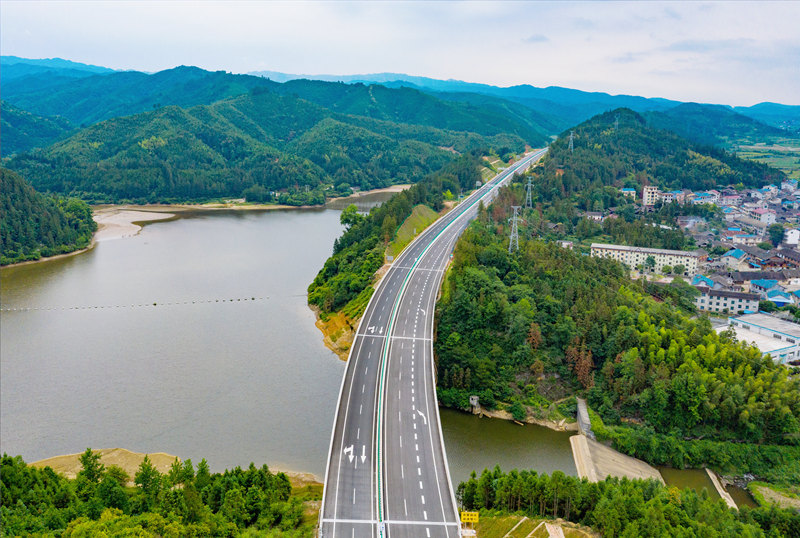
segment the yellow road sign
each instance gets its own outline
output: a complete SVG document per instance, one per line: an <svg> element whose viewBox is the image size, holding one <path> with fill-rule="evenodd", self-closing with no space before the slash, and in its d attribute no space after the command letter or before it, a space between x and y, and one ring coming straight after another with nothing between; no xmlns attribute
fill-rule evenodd
<svg viewBox="0 0 800 538"><path fill-rule="evenodd" d="M461 521L465 523L477 523L479 519L479 512L465 512L461 511Z"/></svg>

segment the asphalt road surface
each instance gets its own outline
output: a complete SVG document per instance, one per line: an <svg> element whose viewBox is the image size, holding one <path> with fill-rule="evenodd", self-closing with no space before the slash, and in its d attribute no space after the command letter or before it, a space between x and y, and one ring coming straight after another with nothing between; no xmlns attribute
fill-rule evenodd
<svg viewBox="0 0 800 538"><path fill-rule="evenodd" d="M432 341L435 303L442 277L457 239L476 213L481 198L487 206L499 185L541 158L546 149L529 154L490 181L429 227L412 242L395 261L376 289L360 322L342 382L329 455L320 518L320 536L324 538L389 537L459 537L459 518L442 438L436 396Z"/></svg>

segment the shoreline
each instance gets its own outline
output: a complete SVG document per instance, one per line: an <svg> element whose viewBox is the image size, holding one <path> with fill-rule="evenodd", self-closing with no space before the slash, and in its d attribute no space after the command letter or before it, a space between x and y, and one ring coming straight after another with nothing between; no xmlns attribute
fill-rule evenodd
<svg viewBox="0 0 800 538"><path fill-rule="evenodd" d="M578 432L578 426L577 422L567 422L565 418L558 422L545 419L540 419L528 416L523 423L527 424L536 425L547 428L554 431L567 432ZM517 422L509 411L498 409L490 411L481 408L479 415L483 418L489 418ZM448 409L455 409L461 411L461 409L444 407Z"/></svg>
<svg viewBox="0 0 800 538"><path fill-rule="evenodd" d="M90 251L98 242L136 236L141 230L143 224L180 218L180 214L193 211L257 211L327 209L330 202L361 198L367 195L387 192L394 193L409 189L413 184L402 184L359 192L346 197L331 198L323 205L311 205L295 206L276 204L249 204L234 202L229 202L194 204L101 204L93 206L93 218L98 225L90 243L87 247L70 252L33 260L28 260L2 266L2 269L51 261L81 254ZM135 214L129 216L126 212Z"/></svg>
<svg viewBox="0 0 800 538"><path fill-rule="evenodd" d="M397 193L409 189L414 184L398 184L396 185L392 185L388 187L356 192L348 196L331 198L327 200L325 206L332 202L337 202L350 199L357 199L371 194L388 193ZM320 207L318 206L307 206L310 207Z"/></svg>
<svg viewBox="0 0 800 538"><path fill-rule="evenodd" d="M168 473L173 462L177 458L179 462L183 462L182 458L174 455L162 452L139 453L122 448L108 448L104 449L93 449L93 452L100 455L100 462L106 466L115 465L123 469L128 475L130 479L128 486L133 486L133 479L138 468L146 454L161 475ZM75 479L81 467L79 459L83 452L78 453L59 455L27 463L27 465L39 468L50 467L57 473L69 479ZM283 473L288 477L293 487L301 487L322 485L322 481L312 473L270 467L270 472L274 474Z"/></svg>

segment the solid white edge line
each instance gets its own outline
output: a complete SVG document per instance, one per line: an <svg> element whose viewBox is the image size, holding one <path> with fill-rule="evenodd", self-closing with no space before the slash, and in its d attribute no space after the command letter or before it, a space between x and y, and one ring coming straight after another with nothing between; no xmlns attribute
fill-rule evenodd
<svg viewBox="0 0 800 538"><path fill-rule="evenodd" d="M357 346L353 345L350 350L340 385L339 395L337 399L336 410L332 427L331 437L326 465L326 470L323 484L322 505L320 509L319 522L320 530L324 521L324 514L327 495L329 492L330 465L333 452L333 447L336 434L336 427L339 419L339 415L344 388L353 353ZM396 259L389 263L390 267L386 274L377 284L373 293L370 298L356 330L356 338L363 322L366 318L373 301L379 294L382 290L384 282L388 281L390 272L396 267L395 264L399 264L413 249L411 248L424 237L431 234L436 227L436 224L444 221L450 215L450 211L421 232L412 242L407 245ZM449 469L447 469L447 476L453 502L455 507L455 498L449 473ZM441 445L446 459L446 453L441 432L441 425L439 420L439 425ZM338 477L337 479L336 493L334 504L334 513L336 509L336 503L338 499ZM500 181L496 184L499 185L507 179L513 176L513 172L506 175L508 176ZM539 158L547 152L547 148L538 151ZM451 222L444 226L445 229L458 219L461 215L457 217L453 218ZM496 186L488 190L481 198L492 192ZM336 519L329 519L334 525L333 535L335 530ZM342 446L344 441L344 432L342 432ZM401 265L397 265L397 269L404 269ZM472 196L478 193L481 189L477 189ZM461 202L463 203L469 199L469 197ZM431 351L433 346L431 338ZM531 157L531 161L536 157ZM438 402L437 404L437 414L438 412ZM503 172L510 172L508 170Z"/></svg>

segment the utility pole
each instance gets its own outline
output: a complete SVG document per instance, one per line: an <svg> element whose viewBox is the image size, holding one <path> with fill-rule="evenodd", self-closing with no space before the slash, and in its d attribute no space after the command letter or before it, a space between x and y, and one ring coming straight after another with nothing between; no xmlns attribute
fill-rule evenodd
<svg viewBox="0 0 800 538"><path fill-rule="evenodd" d="M570 132L569 141L569 149L570 153L572 153L574 149L574 145L573 141L574 137L574 132L572 131Z"/></svg>
<svg viewBox="0 0 800 538"><path fill-rule="evenodd" d="M525 208L532 208L532 182L530 177L529 176L526 188L526 197Z"/></svg>
<svg viewBox="0 0 800 538"><path fill-rule="evenodd" d="M515 250L519 249L518 221L518 211L520 208L520 206L512 206L513 212L513 216L509 219L512 223L511 236L510 234L509 253Z"/></svg>

